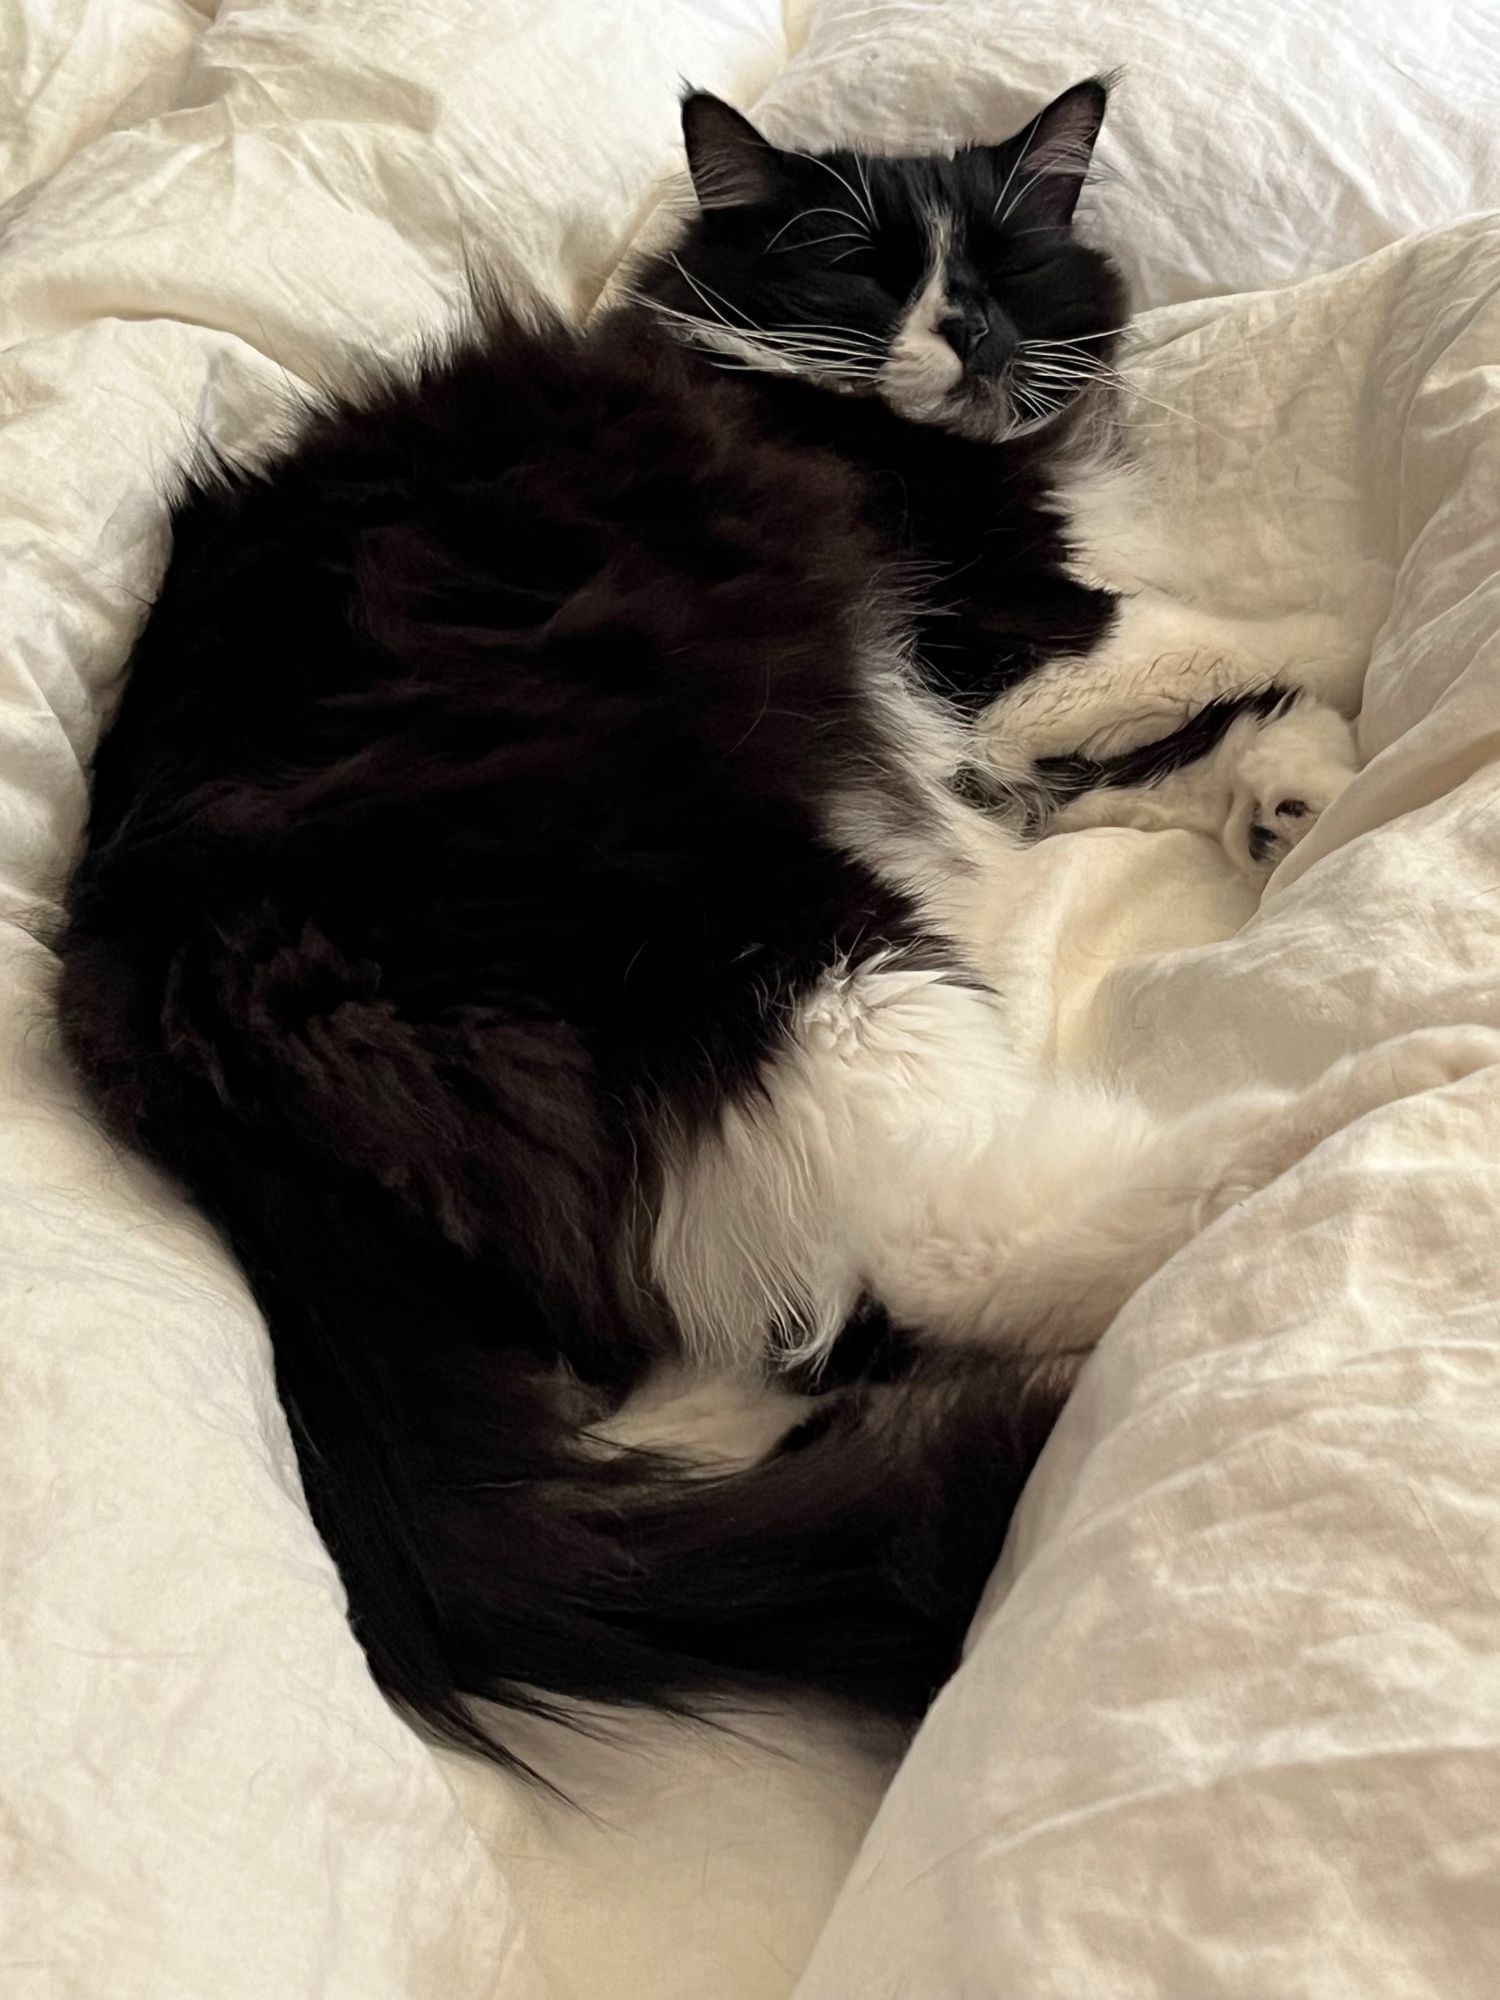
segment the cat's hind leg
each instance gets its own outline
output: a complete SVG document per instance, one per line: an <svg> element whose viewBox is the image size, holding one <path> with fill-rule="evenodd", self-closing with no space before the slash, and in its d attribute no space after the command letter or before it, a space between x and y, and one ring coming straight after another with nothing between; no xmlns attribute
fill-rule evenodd
<svg viewBox="0 0 1500 2000"><path fill-rule="evenodd" d="M1343 716L1323 703L1270 690L1271 701L1254 696L1212 704L1170 737L1109 759L1043 759L1035 768L1044 805L1038 819L1046 832L1103 826L1190 830L1219 841L1237 868L1259 881L1303 838L1354 777L1359 763L1353 730Z"/></svg>
<svg viewBox="0 0 1500 2000"><path fill-rule="evenodd" d="M1305 837L1321 816L1349 784L1360 766L1353 728L1343 716L1327 705L1303 698L1251 730L1233 758L1230 805L1221 837L1231 858L1249 874L1268 871Z"/></svg>
<svg viewBox="0 0 1500 2000"><path fill-rule="evenodd" d="M650 1255L651 1276L695 1359L752 1362L769 1336L785 1357L816 1367L864 1302L874 1301L896 1324L921 1337L999 1343L1042 1354L1086 1350L1145 1280L1218 1214L1291 1167L1327 1137L1378 1106L1500 1063L1500 1031L1452 1027L1418 1032L1344 1060L1304 1090L1244 1089L1178 1118L1162 1119L1120 1093L1087 1084L1037 1081L1011 1054L1001 1004L975 985L912 965L880 960L830 977L802 1008L781 1053L745 1102L727 1106L714 1128L665 1158Z"/></svg>
<svg viewBox="0 0 1500 2000"><path fill-rule="evenodd" d="M967 1180L947 1180L939 1197L913 1201L907 1230L893 1214L871 1240L872 1288L892 1312L929 1336L1003 1342L1041 1353L1078 1352L1092 1345L1138 1288L1209 1223L1292 1168L1325 1140L1374 1110L1500 1064L1500 1030L1460 1025L1418 1031L1343 1058L1303 1090L1255 1087L1228 1095L1176 1120L1156 1121L1126 1101L1065 1086L1042 1096L1005 1136L1006 1161L972 1159Z"/></svg>
<svg viewBox="0 0 1500 2000"><path fill-rule="evenodd" d="M1352 728L1326 695L1348 684L1348 636L1337 621L1315 612L1262 621L1215 617L1156 590L1123 597L1109 636L1087 656L1058 658L1026 676L989 707L977 726L982 752L1010 773L1030 762L1044 830L1123 825L1150 829L1185 828L1219 840L1238 868L1258 880L1309 831L1359 768Z"/></svg>
<svg viewBox="0 0 1500 2000"><path fill-rule="evenodd" d="M1011 686L988 707L978 725L980 737L1012 760L1018 752L1037 760L1066 754L1103 758L1147 745L1175 731L1211 703L1278 686L1339 707L1347 693L1349 639L1340 621L1313 611L1272 620L1224 619L1153 589L1122 597L1108 637L1085 655L1056 657Z"/></svg>

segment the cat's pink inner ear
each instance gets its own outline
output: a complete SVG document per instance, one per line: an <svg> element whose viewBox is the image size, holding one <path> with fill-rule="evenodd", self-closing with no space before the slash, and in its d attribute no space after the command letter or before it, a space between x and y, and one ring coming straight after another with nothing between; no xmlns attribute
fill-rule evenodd
<svg viewBox="0 0 1500 2000"><path fill-rule="evenodd" d="M1039 114L1025 157L1025 167L1031 174L1074 175L1081 180L1088 170L1102 124L1107 98L1107 86L1099 79L1090 79L1066 90Z"/></svg>
<svg viewBox="0 0 1500 2000"><path fill-rule="evenodd" d="M759 205L770 199L775 189L777 152L745 117L725 102L707 93L694 93L683 100L682 127L689 168L700 207L706 210L722 210Z"/></svg>

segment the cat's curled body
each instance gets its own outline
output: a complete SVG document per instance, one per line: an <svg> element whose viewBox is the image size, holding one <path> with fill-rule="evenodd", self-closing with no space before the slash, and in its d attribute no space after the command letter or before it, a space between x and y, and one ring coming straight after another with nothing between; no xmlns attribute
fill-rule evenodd
<svg viewBox="0 0 1500 2000"><path fill-rule="evenodd" d="M645 297L583 334L500 312L425 371L317 416L278 465L202 480L176 508L173 557L95 766L88 845L69 894L60 1008L67 1045L106 1122L183 1183L239 1256L268 1323L309 1498L380 1684L428 1724L491 1749L464 1698L700 1704L719 1690L801 1682L915 1715L948 1669L1068 1370L1127 1295L1211 1213L1304 1152L1353 1102L1408 1088L1392 1068L1342 1071L1308 1098L1233 1100L1165 1128L1106 1090L1038 1085L1019 1069L972 945L978 911L1005 894L1018 843L987 807L1010 772L984 717L1040 664L1108 641L1116 602L1075 572L1057 486L1064 397L1044 423L999 348L1036 336L1109 342L1122 299L1108 260L1074 243L1067 221L1104 95L1083 85L1010 142L937 166L778 155L712 101L689 100L687 136L705 212L695 237L641 279ZM595 1421L659 1360L809 1372L863 1342L880 1364L830 1394L769 1460L715 1476L600 1441ZM809 310L730 328L726 293L736 256L793 287L820 180L840 205L857 172L862 216L899 213L914 237L904 278L870 270L845 334L795 332ZM958 236L970 197L1051 257L1051 280L1022 260L1009 305L961 292ZM684 284L711 300L725 336L680 339ZM767 174L803 175L780 243Z"/></svg>

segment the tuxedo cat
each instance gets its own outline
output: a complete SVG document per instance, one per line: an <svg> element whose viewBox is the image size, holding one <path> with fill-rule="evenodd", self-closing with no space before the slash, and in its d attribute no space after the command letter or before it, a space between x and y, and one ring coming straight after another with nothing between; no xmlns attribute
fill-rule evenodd
<svg viewBox="0 0 1500 2000"><path fill-rule="evenodd" d="M94 767L88 843L69 892L59 1008L69 1051L107 1126L167 1171L224 1233L266 1317L310 1507L347 1584L351 1620L388 1695L448 1738L504 1757L469 1698L540 1711L562 1700L681 1708L791 1683L917 1715L952 1665L1018 1491L1077 1364L1124 1299L1192 1233L1361 1110L1492 1057L1486 1038L1448 1031L1345 1062L1306 1093L1248 1092L1164 1125L1104 1086L1042 1082L1016 1062L976 942L1025 861L1014 820L1076 811L1091 795L1169 803L1218 759L1226 844L1250 868L1296 838L1347 768L1348 740L1288 682L1173 686L1176 721L1144 751L1111 735L1154 704L1132 636L1169 612L1120 596L1104 566L1108 368L1126 304L1114 266L1070 226L1106 93L1081 83L1008 139L935 160L790 153L704 95L683 108L699 214L623 305L580 334L530 309L493 307L440 359L313 413L276 463L204 472L174 507L172 557ZM611 1441L607 1419L655 1368L688 1362L788 1379L816 1392L804 1419L759 1463L714 1471ZM1066 690L1096 681L1123 712L1071 727Z"/></svg>
<svg viewBox="0 0 1500 2000"><path fill-rule="evenodd" d="M1313 826L1358 767L1351 729L1329 699L1347 690L1346 647L1323 615L1243 622L1207 614L1140 582L1159 565L1158 527L1116 434L1113 359L1127 305L1116 273L1067 231L1097 136L1105 87L1096 81L1064 94L1006 148L968 150L955 163L785 154L715 99L689 99L684 118L698 201L717 221L635 287L677 337L758 378L763 409L809 440L828 442L869 471L886 538L930 565L916 618L916 665L924 680L974 722L966 782L1020 806L1031 830L1105 824L1189 828L1218 839L1241 871L1259 881ZM1039 435L1046 482L1031 474L1008 509L990 449L965 452L955 437L989 447ZM861 398L855 410L829 396L772 392L778 381Z"/></svg>

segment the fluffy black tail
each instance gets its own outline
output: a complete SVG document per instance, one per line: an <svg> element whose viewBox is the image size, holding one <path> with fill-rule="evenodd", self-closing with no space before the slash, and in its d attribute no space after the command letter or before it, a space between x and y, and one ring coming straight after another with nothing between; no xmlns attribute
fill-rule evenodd
<svg viewBox="0 0 1500 2000"><path fill-rule="evenodd" d="M499 1347L493 1329L508 1303L409 1253L393 1259L390 1217L364 1216L350 1188L326 1206L312 1189L259 1178L253 1219L243 1203L221 1218L271 1323L282 1393L295 1428L310 1507L346 1581L353 1623L386 1694L449 1740L506 1757L476 1723L464 1697L545 1713L556 1702L653 1706L688 1714L792 1685L916 1719L952 1669L1023 1482L1056 1416L1062 1391L1011 1358L966 1350L917 1354L895 1378L831 1391L771 1457L746 1469L709 1475L657 1454L608 1448L590 1431L583 1396L525 1353Z"/></svg>
<svg viewBox="0 0 1500 2000"><path fill-rule="evenodd" d="M646 1705L699 1714L719 1701L796 1685L916 1718L952 1667L1021 1486L1057 1412L1061 1390L1006 1356L953 1350L918 1355L891 1378L832 1391L768 1460L740 1471L706 1474L667 1457L608 1446L589 1429L605 1406L560 1366L557 1317L531 1281L435 1230L406 1197L323 1146L288 1143L288 1107L336 1116L337 1094L270 1105L267 1077L290 1078L289 1038L276 1068L261 1065L256 1036L219 1034L212 1063L182 1042L184 1013L164 1035L160 984L131 972L125 954L76 930L65 948L62 1019L72 1054L112 1126L182 1179L235 1251L267 1321L311 1511L345 1581L352 1622L385 1693L443 1737L510 1762L469 1708L471 1696L538 1713L561 1703ZM328 1083L329 1050L319 1047L317 1078ZM372 1089L377 1052L361 1044Z"/></svg>

